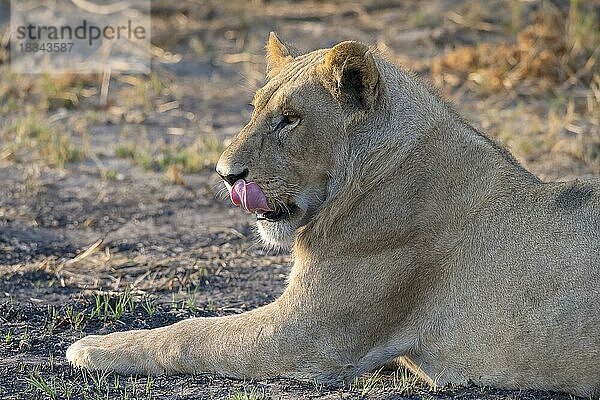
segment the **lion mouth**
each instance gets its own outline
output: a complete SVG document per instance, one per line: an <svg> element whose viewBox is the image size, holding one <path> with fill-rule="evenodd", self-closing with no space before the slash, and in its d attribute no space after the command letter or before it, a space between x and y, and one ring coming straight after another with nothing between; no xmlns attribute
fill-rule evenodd
<svg viewBox="0 0 600 400"><path fill-rule="evenodd" d="M236 206L242 207L249 212L255 213L258 221L262 221L277 222L289 218L295 212L298 207L294 204L283 204L274 208L269 207L267 198L258 184L254 182L248 182L240 179L233 184L230 188L230 195L232 203Z"/></svg>
<svg viewBox="0 0 600 400"><path fill-rule="evenodd" d="M277 222L289 218L294 212L298 207L295 205L286 205L286 207L279 207L275 210L266 212L257 212L256 216L258 221L262 221Z"/></svg>

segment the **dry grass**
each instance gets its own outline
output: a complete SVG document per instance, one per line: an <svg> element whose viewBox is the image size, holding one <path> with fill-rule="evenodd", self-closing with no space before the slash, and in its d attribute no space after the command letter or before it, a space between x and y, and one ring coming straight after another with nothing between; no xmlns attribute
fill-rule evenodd
<svg viewBox="0 0 600 400"><path fill-rule="evenodd" d="M126 111L140 109L144 112L148 113L153 111L157 108L156 101L157 98L165 88L164 84L156 71L154 71L148 76L132 76L126 75L114 77L117 80L126 84L123 88L119 90L119 96L110 102Z"/></svg>
<svg viewBox="0 0 600 400"><path fill-rule="evenodd" d="M519 159L527 165L535 165L538 174L551 179L559 177L547 172L550 164L557 161L570 166L570 171L560 175L600 174L600 28L594 3L571 0L566 12L547 2L530 17L529 24L523 25L520 1L513 1L511 30L513 34L513 40L495 44L485 42L472 46L459 47L432 60L430 69L436 83L451 93L471 93L482 103L476 104L461 104L461 108L467 108L484 130L497 137L511 149Z"/></svg>
<svg viewBox="0 0 600 400"><path fill-rule="evenodd" d="M100 104L101 79L94 75L23 75L13 74L0 67L0 115L10 116L0 122L0 160L16 162L33 162L52 167L61 167L70 162L84 159L89 155L88 138L88 124L109 123L141 125L149 114L175 112L183 114L179 109L179 102L172 99L172 95L156 72L146 76L133 76L121 75L113 77L112 90L116 93L108 99L106 104ZM147 142L143 144L128 142L116 146L116 157L131 159L135 165L140 165L148 170L168 171L167 180L177 184L183 181L176 174L195 172L215 163L224 146L212 132L201 134L190 146L174 141L169 144L151 145ZM102 175L110 179L110 171ZM161 99L164 94L168 100Z"/></svg>
<svg viewBox="0 0 600 400"><path fill-rule="evenodd" d="M81 160L87 157L89 150L86 120L72 120L68 125L63 121L68 118L67 112L78 108L83 99L94 94L93 85L96 78L92 75L76 75L72 74L52 75L23 75L10 73L4 68L0 68L0 115L8 116L0 123L0 160L27 163L33 162L48 166L61 168L70 162Z"/></svg>
<svg viewBox="0 0 600 400"><path fill-rule="evenodd" d="M178 184L180 173L191 173L198 172L205 168L214 166L223 150L223 144L218 140L214 134L201 134L189 145L168 143L162 143L154 144L147 142L142 144L138 143L129 143L118 145L115 149L115 156L119 158L126 158L131 160L135 165L139 165L145 169L167 173L167 178L173 177L172 181Z"/></svg>
<svg viewBox="0 0 600 400"><path fill-rule="evenodd" d="M54 167L62 167L67 163L85 158L87 154L86 144L74 145L69 134L59 132L54 125L34 115L24 117L17 118L6 126L0 128L0 137L3 143L0 147L0 159L11 160L18 162L37 162Z"/></svg>
<svg viewBox="0 0 600 400"><path fill-rule="evenodd" d="M82 99L93 96L97 92L95 88L99 81L96 75L83 75L67 74L49 75L45 74L33 75L13 74L3 67L0 71L0 113L5 115L17 113L22 114L30 114L35 113L40 116L46 113L53 112L62 109L72 109L78 107Z"/></svg>
<svg viewBox="0 0 600 400"><path fill-rule="evenodd" d="M600 78L600 33L594 13L585 13L586 9L580 6L578 1L573 0L567 16L549 3L544 3L544 7L534 14L532 24L517 32L514 42L495 45L486 42L473 46L465 46L449 52L434 60L432 64L432 73L436 82L441 86L446 85L457 86L465 81L473 82L485 93L492 93L498 90L518 90L522 92L541 94L550 91L557 93L575 85L586 87L597 83Z"/></svg>
<svg viewBox="0 0 600 400"><path fill-rule="evenodd" d="M485 35L476 36L482 40L449 51L438 57L407 60L407 64L421 65L460 104L459 108L474 116L473 120L491 134L506 142L523 162L534 164L544 156L566 157L586 173L597 173L600 169L600 36L597 1L570 0L566 7L549 2L535 3L518 0L498 0L495 6L476 2L459 2L456 7L429 12L434 2L411 8L406 17L406 29L435 30L441 27L451 36L459 28L472 32L494 32L496 40L487 40ZM101 99L102 77L95 75L26 76L10 74L0 64L0 115L11 115L3 130L22 123L32 125L27 119L37 117L36 123L64 133L52 141L40 141L42 147L47 146L36 158L48 165L60 166L86 155L77 146L81 133L70 129L73 120L82 119L88 124L123 123L141 126L150 118L190 113L180 109L176 77L154 70L150 76L115 75L111 77L105 102ZM178 55L169 53L169 46L186 45L201 59L211 57L226 63L235 63L253 85L262 83L262 49L264 38L260 28L265 22L255 3L233 2L217 6L209 2L206 9L197 10L190 1L175 5L158 2L155 6L155 52L159 59L175 59ZM178 184L184 183L182 174L197 171L216 161L222 146L212 134L188 147L182 143L156 146L137 146L136 151L125 157L148 170L164 172L166 181ZM265 13L274 15L276 9L284 10L287 18L328 20L346 12L350 19L355 12L360 27L370 30L373 43L384 43L387 33L368 10L369 4L357 5L324 2L299 8L290 4L263 4ZM3 148L0 159L24 160L14 153L14 144ZM220 17L209 21L205 32L202 22L212 8ZM53 118L66 110L71 120L54 122ZM510 11L505 15L497 15L496 7ZM299 47L309 49L313 47L310 43L296 43ZM40 145L32 144L21 147L26 151ZM131 147L127 137L120 147ZM282 26L292 26L294 19L285 21ZM232 40L220 42L222 35ZM13 141L5 132L4 140ZM497 115L509 115L504 121ZM464 101L465 91L471 96Z"/></svg>

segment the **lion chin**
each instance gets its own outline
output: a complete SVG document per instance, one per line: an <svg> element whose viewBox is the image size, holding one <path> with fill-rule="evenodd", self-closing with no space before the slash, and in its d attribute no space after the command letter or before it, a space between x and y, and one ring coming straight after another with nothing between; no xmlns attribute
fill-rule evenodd
<svg viewBox="0 0 600 400"><path fill-rule="evenodd" d="M287 250L292 249L298 235L298 231L312 221L319 208L322 204L322 199L327 195L321 194L320 196L309 190L295 198L293 203L285 205L285 210L283 217L274 221L257 213L257 230L264 245L268 248L279 250Z"/></svg>
<svg viewBox="0 0 600 400"><path fill-rule="evenodd" d="M431 386L475 384L513 389L543 389L587 396L600 396L600 224L600 180L545 183L522 167L504 148L469 125L424 82L357 42L343 42L331 48L301 54L271 34L267 46L268 82L255 94L253 115L221 156L216 169L229 189L233 204L257 215L258 232L267 246L292 249L293 265L284 294L270 304L245 313L223 317L189 319L161 328L85 337L68 348L67 357L74 365L131 374L163 374L210 372L240 378L285 377L343 384L396 358Z"/></svg>
<svg viewBox="0 0 600 400"><path fill-rule="evenodd" d="M296 231L299 227L298 223L290 219L286 219L275 221L257 219L257 230L264 245L269 248L274 249L280 249L282 250L291 249L294 243Z"/></svg>

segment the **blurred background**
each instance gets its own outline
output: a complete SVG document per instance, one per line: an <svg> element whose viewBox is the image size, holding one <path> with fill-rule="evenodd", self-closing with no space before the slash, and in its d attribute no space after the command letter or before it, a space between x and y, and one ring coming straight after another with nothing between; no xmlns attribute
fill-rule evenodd
<svg viewBox="0 0 600 400"><path fill-rule="evenodd" d="M183 184L185 173L194 173L213 164L223 145L246 121L250 112L246 105L255 89L263 85L265 68L263 50L268 32L275 29L283 39L304 50L328 47L347 39L359 40L375 46L389 58L430 78L473 124L505 143L527 167L547 179L599 174L599 141L600 1L591 0L396 1L326 2L232 1L152 1L152 72L149 76L112 74L103 89L102 76L43 76L11 75L8 68L7 35L3 37L0 52L0 91L1 139L0 160L4 163L36 163L41 167L68 168L74 163L95 163L104 180L128 176L135 165L146 171L167 173L167 180ZM7 33L8 3L0 2L0 30Z"/></svg>

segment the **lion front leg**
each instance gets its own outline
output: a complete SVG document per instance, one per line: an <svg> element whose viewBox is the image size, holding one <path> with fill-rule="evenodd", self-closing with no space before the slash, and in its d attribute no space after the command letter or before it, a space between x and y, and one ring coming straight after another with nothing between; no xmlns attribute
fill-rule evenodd
<svg viewBox="0 0 600 400"><path fill-rule="evenodd" d="M250 312L234 316L210 318L195 318L157 329L120 332L102 336L88 336L76 342L67 349L67 358L72 364L89 369L112 370L122 374L147 374L152 375L203 372L212 372L234 377L257 377L284 376L333 382L346 379L346 365L350 363L336 351L331 351L337 334L312 324L308 319L289 315L282 317L278 306L274 303ZM329 350L328 354L323 353L324 348Z"/></svg>

